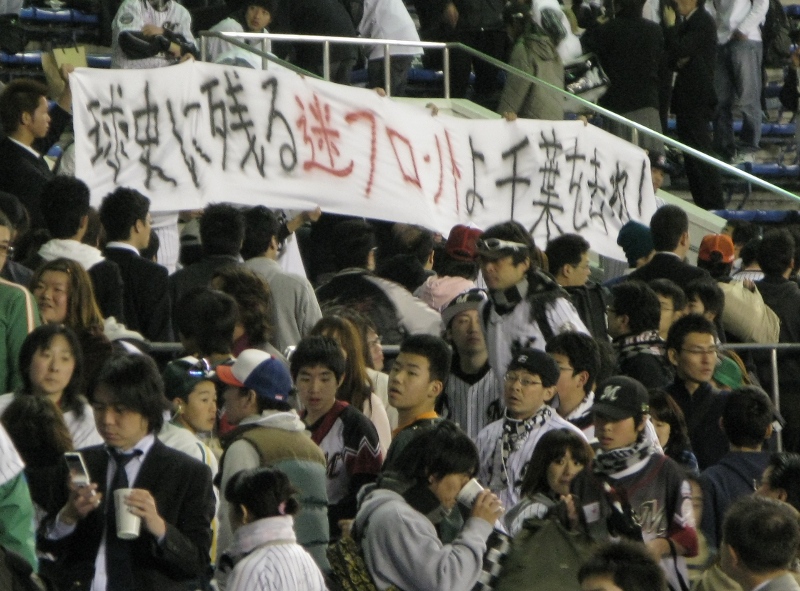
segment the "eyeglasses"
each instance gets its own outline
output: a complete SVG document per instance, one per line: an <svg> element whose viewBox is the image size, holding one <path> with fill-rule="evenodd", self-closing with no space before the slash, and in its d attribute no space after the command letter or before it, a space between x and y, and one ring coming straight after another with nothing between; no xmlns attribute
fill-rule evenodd
<svg viewBox="0 0 800 591"><path fill-rule="evenodd" d="M530 248L525 244L517 242L508 241L495 238L490 238L477 241L478 250L485 252L494 252L504 250L510 250L515 252L522 251L526 251Z"/></svg>
<svg viewBox="0 0 800 591"><path fill-rule="evenodd" d="M720 348L715 346L716 347L705 348L682 348L681 350L686 353L692 355L698 356L709 355L713 355L715 356L719 354Z"/></svg>
<svg viewBox="0 0 800 591"><path fill-rule="evenodd" d="M536 385L542 385L542 382L531 379L530 378L511 373L507 373L504 377L505 384L512 385L518 381L523 387L528 387Z"/></svg>
<svg viewBox="0 0 800 591"><path fill-rule="evenodd" d="M13 256L14 252L14 247L9 245L4 245L0 244L0 254L4 254L7 256Z"/></svg>

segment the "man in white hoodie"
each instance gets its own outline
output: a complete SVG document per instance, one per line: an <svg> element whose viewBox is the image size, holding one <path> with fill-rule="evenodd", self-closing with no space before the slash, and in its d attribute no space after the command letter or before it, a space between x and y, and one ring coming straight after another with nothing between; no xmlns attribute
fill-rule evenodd
<svg viewBox="0 0 800 591"><path fill-rule="evenodd" d="M81 243L88 229L88 219L90 208L90 190L84 182L74 177L56 176L47 182L43 187L40 199L43 217L51 239L42 246L37 252L22 263L34 271L44 262L48 262L58 258L66 258L78 262L88 272L93 284L95 298L104 318L115 317L118 322L124 322L123 305L123 283L119 266L112 261L105 259L99 249L92 245Z"/></svg>
<svg viewBox="0 0 800 591"><path fill-rule="evenodd" d="M312 556L322 572L329 572L330 568L326 555L329 533L327 510L328 501L327 494L326 460L322 451L311 439L303 423L288 402L292 381L288 370L281 361L260 350L246 349L233 363L216 366L216 377L225 386L224 397L226 416L229 422L238 427L222 440L224 452L219 464L221 477L220 490L224 490L232 476L240 471L260 467L273 467L285 472L298 492L301 510L295 517L297 540ZM233 540L228 502L223 502L219 514L218 556L225 551Z"/></svg>

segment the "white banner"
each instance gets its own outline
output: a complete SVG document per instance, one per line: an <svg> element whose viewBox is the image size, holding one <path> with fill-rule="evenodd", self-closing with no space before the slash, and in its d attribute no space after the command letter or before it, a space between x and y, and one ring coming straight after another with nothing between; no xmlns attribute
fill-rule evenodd
<svg viewBox="0 0 800 591"><path fill-rule="evenodd" d="M189 61L181 65L153 70L111 70L79 69L71 75L75 106L76 174L90 186L95 206L118 185L136 188L151 198L153 211L202 208L206 203L224 201L293 209L321 206L323 211L419 224L446 233L454 224L472 222L482 228L513 217L531 229L539 247L560 233L582 233L595 251L621 260L624 256L615 242L618 228L631 218L647 223L656 208L647 156L642 150L595 127L576 122L470 120L428 114L411 105L396 103L371 91L323 82L280 69L261 71Z"/></svg>

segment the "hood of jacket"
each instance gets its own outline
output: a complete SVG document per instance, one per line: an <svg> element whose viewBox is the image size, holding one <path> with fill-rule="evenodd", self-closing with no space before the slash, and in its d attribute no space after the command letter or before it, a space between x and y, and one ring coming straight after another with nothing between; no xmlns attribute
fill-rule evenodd
<svg viewBox="0 0 800 591"><path fill-rule="evenodd" d="M104 260L104 258L99 250L92 246L70 239L52 239L47 242L39 249L38 253L44 260L49 262L58 258L66 258L78 262L86 271Z"/></svg>
<svg viewBox="0 0 800 591"><path fill-rule="evenodd" d="M423 301L434 310L441 312L450 302L450 301L463 292L473 288L475 285L473 281L459 276L430 276L413 294Z"/></svg>
<svg viewBox="0 0 800 591"><path fill-rule="evenodd" d="M292 432L300 432L305 431L305 425L294 410L290 411L263 411L261 415L257 415L244 419L239 426L257 426L274 428Z"/></svg>

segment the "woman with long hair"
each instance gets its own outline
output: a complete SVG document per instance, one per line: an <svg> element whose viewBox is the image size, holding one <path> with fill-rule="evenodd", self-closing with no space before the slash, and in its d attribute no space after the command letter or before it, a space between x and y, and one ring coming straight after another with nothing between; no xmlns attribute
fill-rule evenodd
<svg viewBox="0 0 800 591"><path fill-rule="evenodd" d="M23 379L22 388L17 392L0 395L0 412L12 403L14 399L23 396L37 396L46 397L58 407L63 414L63 420L70 433L75 449L102 443L103 441L96 429L92 410L83 394L82 378L83 358L80 346L74 332L63 324L42 325L28 335L21 348L19 364Z"/></svg>
<svg viewBox="0 0 800 591"><path fill-rule="evenodd" d="M697 460L692 450L684 415L680 407L669 394L659 389L650 390L650 416L660 444L666 454L689 472L695 474L700 474Z"/></svg>
<svg viewBox="0 0 800 591"><path fill-rule="evenodd" d="M48 324L63 324L73 330L79 341L85 363L83 375L84 380L80 385L81 391L91 391L90 387L105 361L111 356L113 349L111 342L103 333L104 321L95 297L91 280L88 274L78 262L69 259L61 258L44 263L36 270L31 281L30 288L38 303L43 323Z"/></svg>
<svg viewBox="0 0 800 591"><path fill-rule="evenodd" d="M535 447L520 488L520 502L505 515L504 521L509 534L513 537L520 531L525 520L532 517L542 518L561 501L570 494L570 485L575 476L587 465L593 456L593 452L586 440L576 433L565 429L559 429L545 433Z"/></svg>
<svg viewBox="0 0 800 591"><path fill-rule="evenodd" d="M355 324L342 316L333 315L324 317L312 328L311 335L326 336L335 340L341 347L345 357L346 367L344 379L337 392L337 399L345 401L362 411L373 423L378 433L384 457L391 442L391 429L385 406L373 392L373 386L368 374L363 343Z"/></svg>

